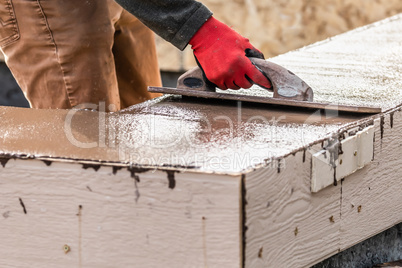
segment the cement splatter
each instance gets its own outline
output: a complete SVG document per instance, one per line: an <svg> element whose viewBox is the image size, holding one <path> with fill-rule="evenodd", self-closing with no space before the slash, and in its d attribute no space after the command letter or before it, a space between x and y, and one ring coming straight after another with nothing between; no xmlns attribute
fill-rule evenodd
<svg viewBox="0 0 402 268"><path fill-rule="evenodd" d="M22 206L24 214L27 214L27 211L24 203L22 199L20 197L19 200L21 206Z"/></svg>
<svg viewBox="0 0 402 268"><path fill-rule="evenodd" d="M0 157L0 163L4 169L6 166L6 165L10 159L11 158Z"/></svg>
<svg viewBox="0 0 402 268"><path fill-rule="evenodd" d="M116 175L118 171L122 169L122 167L113 166L112 170L113 168L113 172L111 172L115 175Z"/></svg>
<svg viewBox="0 0 402 268"><path fill-rule="evenodd" d="M168 186L170 189L174 189L176 187L175 172L173 171L167 171L168 185Z"/></svg>
<svg viewBox="0 0 402 268"><path fill-rule="evenodd" d="M96 171L98 171L100 169L101 165L89 164L83 164L83 169L87 169L91 168L95 170Z"/></svg>
<svg viewBox="0 0 402 268"><path fill-rule="evenodd" d="M140 182L140 177L135 173L137 172L135 168L129 168L130 172L131 172L131 176L134 180L135 194L135 202L137 203L141 195L139 191L138 183Z"/></svg>
<svg viewBox="0 0 402 268"><path fill-rule="evenodd" d="M380 126L381 140L383 139L384 135L384 128L385 120L384 116L381 116L380 119Z"/></svg>
<svg viewBox="0 0 402 268"><path fill-rule="evenodd" d="M53 161L43 160L42 159L43 164L44 162L46 166L51 166L52 162Z"/></svg>
<svg viewBox="0 0 402 268"><path fill-rule="evenodd" d="M80 268L82 267L82 217L83 207L84 206L80 205L78 207L78 213L76 214L78 218L78 263Z"/></svg>

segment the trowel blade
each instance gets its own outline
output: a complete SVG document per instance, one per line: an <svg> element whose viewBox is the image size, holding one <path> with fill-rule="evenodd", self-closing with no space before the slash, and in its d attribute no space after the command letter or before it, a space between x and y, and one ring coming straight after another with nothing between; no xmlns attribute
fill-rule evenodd
<svg viewBox="0 0 402 268"><path fill-rule="evenodd" d="M333 110L346 112L374 114L382 112L381 108L373 107L358 106L346 105L339 105L327 103L312 102L306 101L302 101L280 98L274 98L258 96L252 96L228 93L221 93L213 91L204 91L184 89L173 88L163 87L149 87L148 90L149 92L170 94L201 98L208 99L218 99L239 101L257 103L262 103L274 105L297 107L316 109Z"/></svg>

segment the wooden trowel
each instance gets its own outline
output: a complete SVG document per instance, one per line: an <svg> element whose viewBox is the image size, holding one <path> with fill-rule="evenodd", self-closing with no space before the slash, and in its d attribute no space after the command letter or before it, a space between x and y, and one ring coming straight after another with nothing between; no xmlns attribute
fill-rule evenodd
<svg viewBox="0 0 402 268"><path fill-rule="evenodd" d="M273 97L259 96L240 94L236 94L234 90L227 90L234 93L226 93L216 92L216 88L209 82L204 80L202 70L198 67L193 68L179 77L177 84L177 88L157 87L149 87L148 92L171 94L210 99L211 98L216 99L233 100L237 101L261 103L284 106L302 107L306 108L317 109L333 110L358 113L368 113L372 114L381 112L382 108L346 105L336 105L328 103L314 102L314 96L312 88L296 75L282 66L276 64L259 58L250 58L253 64L270 80L272 87L269 91L273 91Z"/></svg>

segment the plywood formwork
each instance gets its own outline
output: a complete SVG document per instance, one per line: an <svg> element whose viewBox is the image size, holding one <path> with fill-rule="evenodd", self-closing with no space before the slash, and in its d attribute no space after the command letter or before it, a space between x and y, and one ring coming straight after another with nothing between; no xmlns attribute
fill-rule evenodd
<svg viewBox="0 0 402 268"><path fill-rule="evenodd" d="M286 167L280 172L273 170L258 170L246 175L246 221L247 231L245 235L246 267L308 267L324 259L350 247L397 224L402 222L402 167L400 142L402 127L401 123L402 115L401 109L398 108L382 115L373 121L367 120L365 123L373 125L375 129L374 152L372 162L349 176L345 177L336 185L332 185L316 193L311 193L311 156L317 151L312 147L304 151L300 151L281 160ZM393 121L391 129L390 117ZM365 120L359 123L364 125Z"/></svg>
<svg viewBox="0 0 402 268"><path fill-rule="evenodd" d="M402 137L402 92L401 65L402 15L381 22L276 58L272 60L294 71L314 89L316 100L338 103L381 107L384 112L374 115L338 113L332 111L288 108L224 101L205 101L174 96L165 96L116 113L69 110L40 110L0 107L0 164L0 214L1 242L0 259L3 265L42 267L46 264L62 267L156 267L308 267L402 221L400 141ZM313 170L317 165L329 171L313 179L326 181L312 188ZM313 159L321 151L331 158L312 166ZM370 129L373 138L362 138ZM252 94L266 94L255 88Z"/></svg>
<svg viewBox="0 0 402 268"><path fill-rule="evenodd" d="M241 259L239 212L240 177L218 176L213 177L203 174L170 174L162 171L133 169L120 169L104 166L98 168L93 166L83 169L82 165L70 163L46 162L38 160L10 159L1 171L0 189L1 224L0 267L45 267L156 267L160 266L173 267L190 267L196 263L202 266L217 265L238 267Z"/></svg>

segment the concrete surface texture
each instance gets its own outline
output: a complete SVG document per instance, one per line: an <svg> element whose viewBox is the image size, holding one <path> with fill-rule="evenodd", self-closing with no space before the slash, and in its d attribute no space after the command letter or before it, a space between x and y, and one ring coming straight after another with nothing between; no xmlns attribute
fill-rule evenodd
<svg viewBox="0 0 402 268"><path fill-rule="evenodd" d="M0 153L34 155L38 157L59 157L63 158L97 160L127 165L132 163L138 166L147 166L158 167L164 166L188 168L208 172L219 172L229 174L237 174L243 171L264 163L266 159L282 156L316 141L325 138L331 133L353 121L369 117L366 115L324 116L314 111L287 111L286 116L281 109L265 109L257 105L239 105L231 102L225 104L220 101L212 103L189 102L176 98L160 98L160 99L130 108L118 113L108 114L87 111L47 110L37 110L29 111L18 108L0 108L0 138L4 138ZM29 130L29 136L25 133L22 129ZM43 140L43 133L47 133L47 137Z"/></svg>
<svg viewBox="0 0 402 268"><path fill-rule="evenodd" d="M358 244L320 263L313 266L312 268L331 268L335 267L350 268L370 268L374 265L398 260L402 258L402 223L401 223L381 233Z"/></svg>
<svg viewBox="0 0 402 268"><path fill-rule="evenodd" d="M402 12L402 1L396 0L331 0L327 1L311 0L301 0L280 1L268 0L236 0L232 1L216 0L200 0L213 11L216 18L231 26L243 35L249 38L253 45L262 50L267 58L310 44L347 31L385 18ZM157 37L158 47L158 53L161 69L176 71L186 69L195 65L191 49L187 48L184 52L180 52L171 45Z"/></svg>
<svg viewBox="0 0 402 268"><path fill-rule="evenodd" d="M368 25L335 37L298 50L280 55L270 60L289 69L310 85L314 92L314 101L353 105L376 106L387 110L400 104L402 97L402 81L400 77L402 62L402 47L400 43L402 39L402 13L376 23Z"/></svg>

